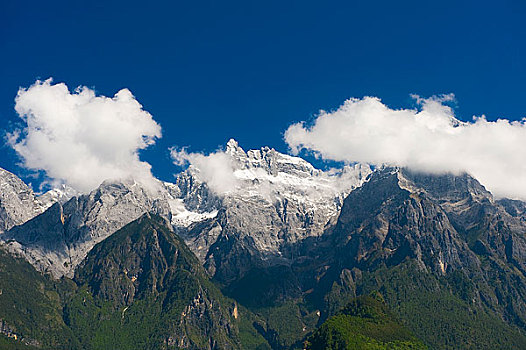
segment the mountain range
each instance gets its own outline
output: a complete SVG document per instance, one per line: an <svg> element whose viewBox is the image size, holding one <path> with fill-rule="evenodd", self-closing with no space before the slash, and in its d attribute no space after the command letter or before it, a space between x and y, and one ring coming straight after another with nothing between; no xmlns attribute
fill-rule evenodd
<svg viewBox="0 0 526 350"><path fill-rule="evenodd" d="M526 348L526 202L496 198L469 174L427 174L403 168L357 164L337 170L319 170L301 158L280 153L267 147L245 151L232 139L222 152L228 156L234 186L218 192L201 169L194 165L176 175L174 183L158 181L147 185L128 179L106 181L89 193L78 193L65 186L39 196L11 172L0 170L0 318L0 345L13 348L114 349L330 349L359 348L501 349ZM383 338L365 328L390 335Z"/></svg>

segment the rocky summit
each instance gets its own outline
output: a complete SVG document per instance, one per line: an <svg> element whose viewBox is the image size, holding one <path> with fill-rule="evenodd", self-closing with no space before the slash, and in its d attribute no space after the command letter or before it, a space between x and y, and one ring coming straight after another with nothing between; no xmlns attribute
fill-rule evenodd
<svg viewBox="0 0 526 350"><path fill-rule="evenodd" d="M202 203L208 201L214 203L206 210L215 214L184 227L179 227L178 231L211 274L219 280L227 282L242 276L245 271L259 265L264 266L287 264L294 259L294 246L304 239L322 235L328 223L338 215L346 195L364 182L371 170L368 166L362 165L347 167L340 171L322 171L314 168L311 164L300 158L285 155L267 147L257 150L243 151L234 140L230 140L226 148L226 153L231 157L233 166L233 175L237 181L236 188L211 201L208 196L201 196L210 192L196 189L206 185L199 182L199 169L191 168L179 177L178 182L190 183L194 185L185 191L185 203ZM250 260L249 264L240 263L242 259ZM202 208L198 205L193 208Z"/></svg>

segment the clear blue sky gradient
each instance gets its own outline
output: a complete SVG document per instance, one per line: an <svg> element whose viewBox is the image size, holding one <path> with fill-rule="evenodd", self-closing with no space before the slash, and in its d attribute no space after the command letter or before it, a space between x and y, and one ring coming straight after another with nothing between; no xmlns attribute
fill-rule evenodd
<svg viewBox="0 0 526 350"><path fill-rule="evenodd" d="M0 1L0 126L3 132L13 129L19 121L14 111L14 99L19 86L28 87L37 79L54 78L55 82L64 82L71 88L81 85L95 88L97 93L109 96L126 86L163 127L163 138L153 147L142 153L141 158L152 164L154 174L164 180L171 180L176 169L170 162L168 148L172 146L190 146L191 151L212 151L232 137L236 138L245 149L268 145L282 151L288 151L282 134L290 124L302 120L311 120L320 109L333 110L349 97L378 96L391 107L414 107L410 93L426 96L453 92L457 98L456 114L460 119L470 120L472 116L484 114L491 120L500 117L519 120L526 115L526 1L277 1L224 1L121 2L113 1ZM16 166L17 156L8 146L3 145L0 154L0 166L24 176L29 174Z"/></svg>

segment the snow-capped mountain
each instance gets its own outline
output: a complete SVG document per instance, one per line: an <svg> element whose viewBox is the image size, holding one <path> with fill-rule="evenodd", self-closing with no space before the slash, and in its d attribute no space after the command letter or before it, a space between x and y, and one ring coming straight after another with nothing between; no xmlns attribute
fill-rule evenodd
<svg viewBox="0 0 526 350"><path fill-rule="evenodd" d="M308 162L300 158L280 153L268 147L264 147L258 150L244 151L235 140L231 139L227 144L225 154L229 156L235 188L221 193L214 193L207 184L198 167L192 165L184 172L178 175L175 184L164 183L173 196L184 203L184 208L192 213L203 215L209 218L228 202L233 200L258 201L273 205L284 206L286 202L295 202L311 210L318 209L325 212L328 217L337 213L343 199L351 190L360 185L371 171L369 166L358 164L353 167L346 166L341 170L323 171L315 168ZM178 226L187 226L197 220L183 220L184 216L196 217L185 212L179 214L174 209L174 224Z"/></svg>
<svg viewBox="0 0 526 350"><path fill-rule="evenodd" d="M198 275L204 280L210 278L235 304L220 306L227 314L213 313L219 323L229 313L234 320L239 317L237 303L262 311L258 332L272 340L283 324L273 325L267 312L274 308L278 319L283 316L283 304L290 310L292 334L297 334L297 341L323 319L335 313L357 295L381 290L392 305L403 305L399 310L407 323L429 337L430 344L440 343L444 327L453 325L453 335L463 342L466 324L481 324L482 335L495 326L495 333L479 343L485 344L503 331L526 325L526 227L524 202L495 199L477 180L467 174L425 174L399 168L381 167L372 172L368 166L357 165L336 171L321 171L302 159L282 154L269 148L245 151L232 139L220 153L232 185L222 192L210 184L209 171L195 164L176 176L175 183L162 182L146 185L133 180L107 181L88 194L78 194L66 201L68 189L60 189L38 197L14 175L4 172L2 207L12 227L0 235L5 247L24 257L38 269L57 277L68 276L103 301L125 300L114 307L119 325L132 299L146 300L141 291L153 291L156 296L187 290L191 292L183 313L174 314L177 318L204 321L198 327L209 329L206 312L218 304L200 290L190 291L187 283ZM85 312L88 292L83 292L78 304ZM523 348L520 336L510 348ZM433 301L433 315L427 315L429 300ZM435 313L443 316L437 331ZM11 218L28 221L17 226ZM490 348L500 348L500 339ZM189 265L197 267L188 275ZM209 274L202 272L199 260ZM170 323L163 323L163 329L169 329ZM467 345L475 339L468 335Z"/></svg>
<svg viewBox="0 0 526 350"><path fill-rule="evenodd" d="M329 221L338 214L345 196L356 187L360 186L371 171L370 167L360 164L337 171L323 171L315 168L304 159L283 154L267 147L256 150L244 151L235 140L229 140L225 153L230 156L233 175L236 181L236 187L220 196L212 193L201 180L200 171L192 166L185 172L180 175L177 181L183 203L189 208L207 216L204 220L180 227L178 231L185 239L187 244L202 261L212 275L227 280L241 274L237 260L241 255L248 259L255 259L254 264L268 264L281 263L291 257L290 246L303 239L321 235ZM236 269L229 265L229 261L235 261Z"/></svg>
<svg viewBox="0 0 526 350"><path fill-rule="evenodd" d="M318 170L301 158L285 155L267 147L246 152L233 140L229 140L224 153L230 157L233 175L237 184L236 188L226 193L214 193L203 179L199 168L192 166L177 176L175 183L159 182L154 187L141 185L133 180L105 182L89 194L77 195L66 201L72 190L64 188L51 191L42 196L42 200L31 198L40 206L18 220L19 227L15 227L5 234L3 239L9 242L10 250L20 253L41 270L52 272L53 276L71 275L93 246L146 212L153 212L169 220L213 275L219 267L216 259L226 251L217 251L223 240L234 235L236 242L243 242L243 249L264 260L271 258L283 259L288 244L312 236L319 236L330 219L337 215L344 197L354 188L360 185L371 171L369 167L361 165L345 168L340 172ZM12 180L23 190L27 191L21 181ZM51 205L42 215L38 215Z"/></svg>

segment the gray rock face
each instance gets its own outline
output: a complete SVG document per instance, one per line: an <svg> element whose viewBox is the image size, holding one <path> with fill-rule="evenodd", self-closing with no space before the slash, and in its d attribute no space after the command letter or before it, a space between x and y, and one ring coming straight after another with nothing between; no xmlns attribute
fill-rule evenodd
<svg viewBox="0 0 526 350"><path fill-rule="evenodd" d="M369 181L346 198L337 223L324 238L324 248L320 251L310 251L311 255L321 256L317 266L336 266L357 272L364 271L372 273L381 266L396 266L404 261L411 260L416 261L421 270L447 279L452 274L465 276L470 285L470 303L488 307L505 319L523 327L526 323L526 226L520 214L521 203L513 202L514 215L510 215L511 209L503 206L477 181L468 175L433 175L416 173L403 169L384 169L374 173Z"/></svg>
<svg viewBox="0 0 526 350"><path fill-rule="evenodd" d="M473 193L467 188L463 188L459 191L455 190L447 180L459 180L462 186L471 181L478 185L476 194L485 200L492 197L473 179L465 175L463 180L453 176L429 176L414 174L402 169L387 169L375 173L367 184L353 192L347 197L334 232L334 242L336 246L343 247L348 250L345 259L350 259L355 266L365 268L376 260L382 260L388 265L396 265L408 257L414 258L419 262L422 269L427 269L440 274L446 274L449 270L458 269L465 265L477 265L478 261L452 223L449 216L468 221L461 213L465 213L467 208L459 206L467 202L466 197Z"/></svg>
<svg viewBox="0 0 526 350"><path fill-rule="evenodd" d="M88 194L72 198L64 204L56 203L45 212L22 225L15 228L4 234L3 240L7 241L10 249L22 254L31 263L40 270L48 272L57 278L64 275L72 276L75 268L82 261L93 246L130 222L138 218L146 212L156 213L170 220L171 216L168 193L160 184L158 189L149 189L130 180L118 183L110 182L105 182L95 190Z"/></svg>
<svg viewBox="0 0 526 350"><path fill-rule="evenodd" d="M467 175L458 176L446 175L440 177L410 173L405 170L405 177L425 190L428 197L442 208L458 234L468 245L471 250L481 256L490 256L501 261L506 264L511 264L521 271L522 274L526 273L526 223L523 216L525 205L524 201L504 200L495 201L491 194L476 180Z"/></svg>
<svg viewBox="0 0 526 350"><path fill-rule="evenodd" d="M66 203L70 199L75 196L79 196L81 193L70 187L63 184L55 188L44 193L37 198L42 203L45 208L48 208L55 203L58 202L62 204Z"/></svg>
<svg viewBox="0 0 526 350"><path fill-rule="evenodd" d="M5 170L0 168L0 233L8 230L15 226L23 223L37 215L43 212L46 208L45 204L39 201L31 189L23 181L13 174Z"/></svg>
<svg viewBox="0 0 526 350"><path fill-rule="evenodd" d="M60 187L49 191L39 196L35 195L32 189L23 182L20 178L6 170L0 168L0 234L7 231L13 227L24 223L42 213L56 202L63 203L78 193L69 187L64 185Z"/></svg>
<svg viewBox="0 0 526 350"><path fill-rule="evenodd" d="M329 221L337 216L346 195L352 190L362 184L371 169L364 165L346 167L340 172L319 170L303 159L282 154L267 147L246 152L233 140L229 140L225 153L229 155L233 165L233 174L238 183L236 189L219 196L214 194L211 201L210 192L199 179L199 169L191 168L178 179L179 189L186 189L182 194L185 204L198 210L217 211L215 216L184 227L178 227L178 232L215 278L223 282L228 282L242 276L245 270L260 266L269 266L279 264L289 264L294 255L290 248L308 237L317 237L322 235Z"/></svg>
<svg viewBox="0 0 526 350"><path fill-rule="evenodd" d="M526 202L520 201L521 200L505 199L501 199L496 201L506 210L506 212L512 216L521 218L524 221L526 221Z"/></svg>

